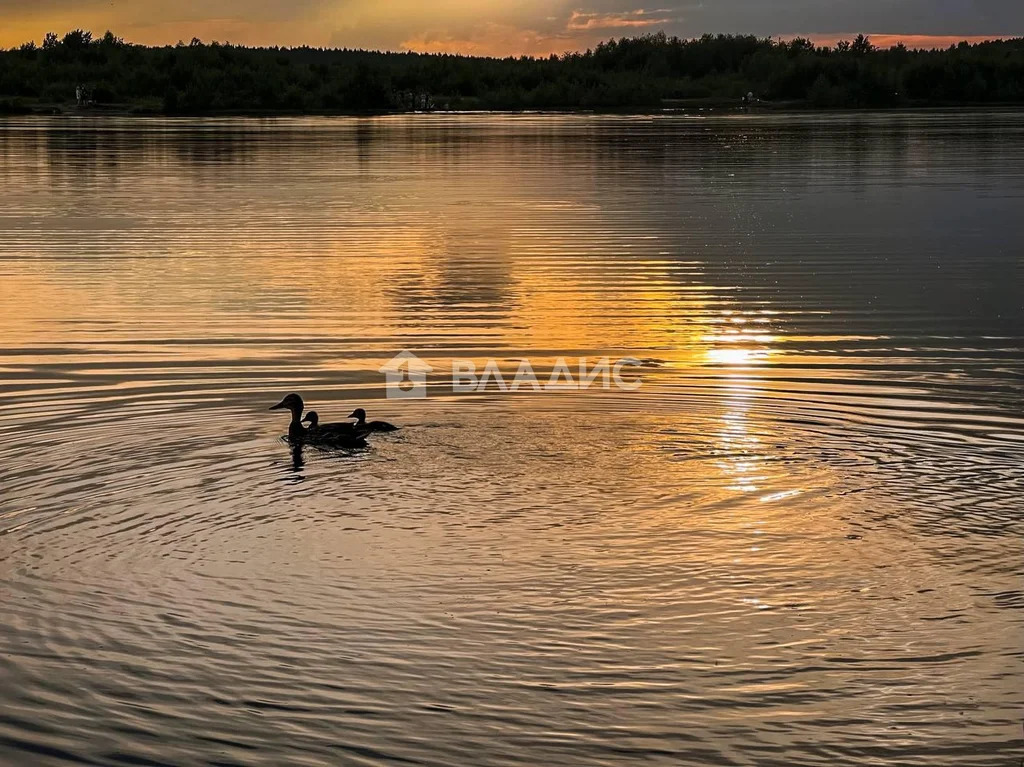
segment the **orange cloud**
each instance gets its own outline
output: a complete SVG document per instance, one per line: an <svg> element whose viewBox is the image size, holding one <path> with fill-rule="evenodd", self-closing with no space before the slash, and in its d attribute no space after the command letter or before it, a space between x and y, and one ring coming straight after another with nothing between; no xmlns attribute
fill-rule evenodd
<svg viewBox="0 0 1024 767"><path fill-rule="evenodd" d="M493 56L516 56L523 55L542 56L578 49L580 41L577 37L561 34L546 34L530 29L524 29L509 25L490 23L477 27L468 35L453 35L441 32L435 32L414 36L403 41L400 47L405 50L427 53L456 53L466 55Z"/></svg>
<svg viewBox="0 0 1024 767"><path fill-rule="evenodd" d="M509 24L491 23L479 24L460 34L437 30L409 37L401 42L401 49L429 53L453 53L488 56L516 56L523 55L544 56L593 47L615 29L633 29L660 26L676 20L666 15L669 11L641 9L619 13L594 13L576 9L555 30L544 32Z"/></svg>
<svg viewBox="0 0 1024 767"><path fill-rule="evenodd" d="M586 13L579 10L574 10L570 17L567 28L574 31L622 28L638 28L662 25L678 20L666 14L670 12L664 9L652 10L637 9L637 10L618 13Z"/></svg>

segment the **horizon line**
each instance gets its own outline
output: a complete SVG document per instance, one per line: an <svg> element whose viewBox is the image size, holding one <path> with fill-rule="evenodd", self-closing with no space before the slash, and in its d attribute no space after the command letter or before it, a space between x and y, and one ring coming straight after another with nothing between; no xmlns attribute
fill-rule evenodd
<svg viewBox="0 0 1024 767"><path fill-rule="evenodd" d="M1024 35L937 35L874 33L797 33L778 35L761 35L739 32L703 33L695 36L671 35L661 31L635 35L610 36L598 42L638 39L664 33L668 39L686 42L699 41L703 36L750 37L777 42L805 39L820 47L833 48L841 41L853 41L859 34L869 39L876 48L884 50L895 47L901 43L911 50L945 50L964 42L973 45L990 42L1005 42L1024 39ZM195 41L204 46L219 45L250 49L287 50L352 51L370 53L393 54L447 55L471 58L506 59L531 58L535 59L586 53L593 50L596 45L547 52L491 53L460 49L456 46L447 49L443 44L420 40L421 46L413 48L412 41L403 42L396 48L383 47L369 48L309 44L281 44L210 39L205 41L194 35L188 42L181 38L173 42L137 42L115 36L123 44L149 48L164 48L187 47ZM22 46L32 44L39 46L44 42L32 39L4 47L0 50L16 50ZM97 36L90 30L79 27L64 32L84 31L93 36L93 41L99 41L106 33L115 34L109 29Z"/></svg>

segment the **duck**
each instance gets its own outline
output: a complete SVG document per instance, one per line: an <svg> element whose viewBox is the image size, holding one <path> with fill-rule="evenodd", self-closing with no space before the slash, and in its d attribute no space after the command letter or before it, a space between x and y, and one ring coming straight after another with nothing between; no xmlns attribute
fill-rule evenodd
<svg viewBox="0 0 1024 767"><path fill-rule="evenodd" d="M357 408L348 417L357 419L357 423L354 426L358 429L363 429L369 432L391 432L399 429L399 427L384 421L375 421L367 422L365 409Z"/></svg>
<svg viewBox="0 0 1024 767"><path fill-rule="evenodd" d="M342 423L334 423L320 424L318 412L310 410L301 421L310 424L305 433L307 441L319 443L334 443L347 442L355 446L365 444L365 436L369 430L360 428L356 424Z"/></svg>
<svg viewBox="0 0 1024 767"><path fill-rule="evenodd" d="M311 411L310 428L304 427L302 415L304 408L304 403L300 395L291 392L269 410L288 409L291 414L291 420L289 425L288 438L294 442L307 442L333 446L355 447L364 445L367 430L358 428L353 424L345 423L319 424L319 419L315 412Z"/></svg>
<svg viewBox="0 0 1024 767"><path fill-rule="evenodd" d="M291 419L289 427L288 435L290 439L296 439L300 440L304 438L307 430L302 424L302 414L304 407L304 403L301 397L295 393L290 393L283 398L280 402L268 409L275 410L285 409L291 411Z"/></svg>

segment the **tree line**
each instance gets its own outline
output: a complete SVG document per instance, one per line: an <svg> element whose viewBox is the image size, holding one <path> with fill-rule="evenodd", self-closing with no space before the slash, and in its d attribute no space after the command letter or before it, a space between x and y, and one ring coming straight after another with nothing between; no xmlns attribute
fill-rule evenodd
<svg viewBox="0 0 1024 767"><path fill-rule="evenodd" d="M0 111L61 110L84 97L85 106L171 114L272 112L313 113L447 109L651 109L690 103L738 103L750 91L763 104L781 103L833 108L927 105L1024 103L1024 38L953 46L944 50L912 50L903 45L879 50L864 35L828 48L800 38L786 41L739 35L708 35L692 40L658 34L608 40L589 50L545 57L493 58L456 55L313 48L255 48L195 39L172 46L150 47L127 43L109 32L98 38L81 29L59 36L49 32L38 46L33 42L0 52Z"/></svg>

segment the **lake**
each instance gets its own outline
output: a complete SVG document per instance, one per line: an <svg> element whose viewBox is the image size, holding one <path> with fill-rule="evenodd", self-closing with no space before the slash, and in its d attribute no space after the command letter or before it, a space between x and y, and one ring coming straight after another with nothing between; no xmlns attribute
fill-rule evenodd
<svg viewBox="0 0 1024 767"><path fill-rule="evenodd" d="M728 116L409 115L368 119L0 119L0 764L102 765L1018 765L1024 704L1024 119L1019 112ZM290 390L300 393L325 421L343 420L355 406L403 428L393 435L373 435L367 450L298 450L283 442L287 415L267 411ZM540 384L503 392L494 376L471 392L452 388L452 366L492 362L507 389L525 359ZM546 387L552 374L622 359L625 386ZM390 391L380 368L403 349L432 369Z"/></svg>

